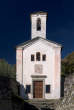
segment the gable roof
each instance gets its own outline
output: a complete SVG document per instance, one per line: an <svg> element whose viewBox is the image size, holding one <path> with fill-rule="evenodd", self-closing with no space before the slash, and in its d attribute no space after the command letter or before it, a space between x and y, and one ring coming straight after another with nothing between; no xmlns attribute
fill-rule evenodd
<svg viewBox="0 0 74 110"><path fill-rule="evenodd" d="M39 14L45 15L46 14L47 16L47 12L39 11L37 12L30 13L32 14L30 15Z"/></svg>
<svg viewBox="0 0 74 110"><path fill-rule="evenodd" d="M46 15L46 17L48 17L48 13L47 12L39 11L38 12L34 12L30 14L30 18L32 15Z"/></svg>
<svg viewBox="0 0 74 110"><path fill-rule="evenodd" d="M29 40L16 46L16 48L21 48L19 47L23 48L25 46L30 46L31 45L35 42L39 40L40 40L47 41L45 42L51 43L55 46L56 45L57 46L61 48L62 46L62 45L57 43L53 41L50 41L50 40L39 37L37 37L31 40ZM54 44L55 44L55 45L54 45Z"/></svg>

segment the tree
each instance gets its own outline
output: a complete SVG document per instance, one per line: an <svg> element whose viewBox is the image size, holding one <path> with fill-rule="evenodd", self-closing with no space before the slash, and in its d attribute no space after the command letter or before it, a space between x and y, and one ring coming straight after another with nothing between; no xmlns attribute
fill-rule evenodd
<svg viewBox="0 0 74 110"><path fill-rule="evenodd" d="M3 59L0 59L0 76L5 76L13 78L17 77L16 76L16 72L15 65L8 64L8 62Z"/></svg>
<svg viewBox="0 0 74 110"><path fill-rule="evenodd" d="M62 74L64 75L68 75L74 73L74 52L72 52L72 53L68 55L63 59L62 60Z"/></svg>

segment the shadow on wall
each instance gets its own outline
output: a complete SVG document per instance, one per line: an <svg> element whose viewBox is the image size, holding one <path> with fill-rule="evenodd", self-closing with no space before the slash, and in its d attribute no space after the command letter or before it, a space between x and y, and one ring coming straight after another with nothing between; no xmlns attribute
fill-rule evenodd
<svg viewBox="0 0 74 110"><path fill-rule="evenodd" d="M30 87L25 86L27 87L25 89L23 85L19 85L18 88L18 95L22 97L23 99L28 100L29 99L28 94L30 91ZM61 94L60 92L62 98L63 96L64 98L64 87L65 77L63 75L61 78Z"/></svg>
<svg viewBox="0 0 74 110"><path fill-rule="evenodd" d="M25 89L23 85L20 85L18 91L20 92L18 93L23 99L28 100L29 99L28 95L28 91L26 87Z"/></svg>
<svg viewBox="0 0 74 110"><path fill-rule="evenodd" d="M64 88L65 76L61 76L61 94L60 92L62 98L63 96L64 98Z"/></svg>
<svg viewBox="0 0 74 110"><path fill-rule="evenodd" d="M18 95L20 95L23 99L28 100L29 99L28 94L30 91L30 87L25 86L27 87L25 89L23 85L19 85L18 90ZM64 87L65 77L63 75L61 78L61 94L60 92L62 98L63 96L64 98Z"/></svg>

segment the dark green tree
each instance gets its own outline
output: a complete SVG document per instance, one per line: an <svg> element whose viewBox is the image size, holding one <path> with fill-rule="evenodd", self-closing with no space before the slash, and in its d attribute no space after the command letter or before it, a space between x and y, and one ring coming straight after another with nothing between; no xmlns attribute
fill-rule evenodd
<svg viewBox="0 0 74 110"><path fill-rule="evenodd" d="M3 59L0 59L0 76L5 76L13 78L17 77L16 76L16 70L15 65L8 64L8 62Z"/></svg>

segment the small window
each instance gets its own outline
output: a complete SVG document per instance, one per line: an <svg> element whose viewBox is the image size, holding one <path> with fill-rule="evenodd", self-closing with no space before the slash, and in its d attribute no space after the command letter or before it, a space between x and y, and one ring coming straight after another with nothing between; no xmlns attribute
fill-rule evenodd
<svg viewBox="0 0 74 110"><path fill-rule="evenodd" d="M34 55L32 53L31 57L31 61L34 61Z"/></svg>
<svg viewBox="0 0 74 110"><path fill-rule="evenodd" d="M50 93L50 85L46 85L46 93Z"/></svg>
<svg viewBox="0 0 74 110"><path fill-rule="evenodd" d="M46 61L46 55L44 55L46 54L42 55L42 60L45 61Z"/></svg>
<svg viewBox="0 0 74 110"><path fill-rule="evenodd" d="M30 93L31 91L31 85L26 85L26 93Z"/></svg>
<svg viewBox="0 0 74 110"><path fill-rule="evenodd" d="M37 31L40 31L41 29L41 19L39 17L37 20Z"/></svg>
<svg viewBox="0 0 74 110"><path fill-rule="evenodd" d="M40 61L40 52L37 52L36 55L36 61Z"/></svg>

